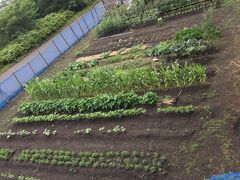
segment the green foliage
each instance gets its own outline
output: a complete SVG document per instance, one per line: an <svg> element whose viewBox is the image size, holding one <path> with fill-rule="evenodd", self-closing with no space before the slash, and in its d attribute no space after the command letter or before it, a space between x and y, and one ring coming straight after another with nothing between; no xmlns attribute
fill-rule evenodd
<svg viewBox="0 0 240 180"><path fill-rule="evenodd" d="M81 10L88 5L89 5L95 0L67 0L69 1L63 0L51 0L53 1L45 0L33 0L36 2L38 9L38 13L41 17L51 13L56 12L63 10L66 10L77 11Z"/></svg>
<svg viewBox="0 0 240 180"><path fill-rule="evenodd" d="M158 23L160 26L163 22L163 18L173 17L180 14L194 11L208 7L212 5L212 3L214 7L216 0L207 0L205 3L200 0L159 0L151 1L137 0L132 1L132 6L128 7L124 6L119 7L106 14L104 19L101 24L97 28L98 37L105 36L114 34L122 32L130 28L149 23ZM186 5L190 5L187 8Z"/></svg>
<svg viewBox="0 0 240 180"><path fill-rule="evenodd" d="M138 170L147 172L152 173L163 173L163 164L166 160L165 156L155 156L156 152L150 153L139 152L135 151L134 152L125 151L115 152L111 151L103 152L80 152L79 154L69 151L62 150L60 151L56 151L48 149L41 149L37 150L35 149L29 150L31 149L24 149L15 157L15 161L23 162L27 162L35 164L51 165L58 166L76 167L91 168L118 168L123 169ZM141 154L141 156L136 156L136 154Z"/></svg>
<svg viewBox="0 0 240 180"><path fill-rule="evenodd" d="M10 63L17 60L20 57L26 54L33 48L37 46L45 40L51 35L57 31L65 24L67 19L73 15L71 12L67 11L66 12L56 13L51 14L38 21L37 22L34 29L19 36L18 38L2 49L0 51L0 65L2 65Z"/></svg>
<svg viewBox="0 0 240 180"><path fill-rule="evenodd" d="M134 109L122 109L113 111L105 112L98 112L85 114L67 115L61 115L53 114L42 116L33 116L18 118L13 118L13 122L16 123L23 123L42 122L46 122L65 121L75 121L85 119L93 120L94 119L104 119L117 118L121 119L123 117L130 116L134 116L143 114L147 111L145 109L141 108L135 109L137 108L132 108Z"/></svg>
<svg viewBox="0 0 240 180"><path fill-rule="evenodd" d="M180 106L174 107L176 106L170 106L156 109L158 110L156 111L160 113L171 114L187 114L191 113L196 109L192 106L194 105L190 105L188 106Z"/></svg>
<svg viewBox="0 0 240 180"><path fill-rule="evenodd" d="M90 60L92 61L82 62L74 62L69 64L67 68L67 70L79 70L87 68L90 68L96 66L98 64L98 60Z"/></svg>
<svg viewBox="0 0 240 180"><path fill-rule="evenodd" d="M99 95L95 97L84 99L61 99L53 100L39 101L35 101L27 103L20 105L19 110L21 113L28 114L33 114L37 115L41 114L62 113L89 113L99 111L106 111L110 110L130 108L134 107L138 105L147 104L155 104L161 99L156 93L148 92L142 96L138 95L133 92L128 93L106 94Z"/></svg>
<svg viewBox="0 0 240 180"><path fill-rule="evenodd" d="M127 92L131 91L138 92L142 92L151 91L157 89L175 87L186 87L194 85L199 83L204 84L206 80L205 67L195 64L190 65L186 64L183 66L175 62L172 66L163 66L159 69L149 68L143 68L126 70L118 69L103 69L105 68L94 70L89 72L86 77L82 77L77 74L71 74L66 73L66 75L62 77L62 76L55 79L46 79L42 80L36 79L32 81L27 85L26 90L33 98L38 99L44 99L75 98L89 97L94 96L100 94L110 93Z"/></svg>
<svg viewBox="0 0 240 180"><path fill-rule="evenodd" d="M3 148L1 149L0 150L0 161L4 161L8 160L13 152L14 151L7 148Z"/></svg>
<svg viewBox="0 0 240 180"><path fill-rule="evenodd" d="M3 47L5 44L19 36L21 33L29 29L34 25L34 21L37 17L37 12L36 4L31 0L16 0L18 1L13 1L10 5L6 7L2 13L0 13L0 47Z"/></svg>
<svg viewBox="0 0 240 180"><path fill-rule="evenodd" d="M202 25L203 26L197 27L197 26L189 28L183 28L185 29L179 31L174 35L173 39L162 42L158 45L155 47L148 50L148 54L151 56L158 56L177 57L181 57L194 55L205 52L212 44L212 42L219 38L219 31L217 27L212 23L211 22L207 22Z"/></svg>

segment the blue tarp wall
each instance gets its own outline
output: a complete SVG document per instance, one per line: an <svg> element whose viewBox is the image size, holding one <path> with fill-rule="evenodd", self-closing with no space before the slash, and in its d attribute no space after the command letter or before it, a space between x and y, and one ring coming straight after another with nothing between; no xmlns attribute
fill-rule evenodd
<svg viewBox="0 0 240 180"><path fill-rule="evenodd" d="M44 71L64 53L68 51L71 47L77 43L101 21L105 12L105 8L102 2L100 2L93 8L88 12L82 16L69 26L53 38L47 48L40 52L38 52L36 56L26 64L12 74L1 82L0 83L0 109L3 109L18 93L22 91L25 84L29 81L43 73Z"/></svg>

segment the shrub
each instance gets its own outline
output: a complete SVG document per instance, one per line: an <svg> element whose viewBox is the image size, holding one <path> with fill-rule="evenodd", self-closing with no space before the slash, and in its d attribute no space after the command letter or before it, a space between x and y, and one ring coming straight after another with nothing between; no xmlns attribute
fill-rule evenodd
<svg viewBox="0 0 240 180"><path fill-rule="evenodd" d="M57 31L65 24L67 19L73 15L73 13L69 11L64 12L51 14L38 21L34 29L19 36L18 38L2 49L0 51L0 64L2 65L10 63L17 60L20 57L24 55L30 51L30 50L38 45L48 38L51 35Z"/></svg>

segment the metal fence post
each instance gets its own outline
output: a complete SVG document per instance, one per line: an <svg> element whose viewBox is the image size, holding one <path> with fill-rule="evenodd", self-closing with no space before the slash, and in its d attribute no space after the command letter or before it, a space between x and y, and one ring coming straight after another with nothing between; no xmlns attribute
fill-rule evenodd
<svg viewBox="0 0 240 180"><path fill-rule="evenodd" d="M23 88L25 87L20 83L20 81L16 75L14 71L13 74L13 75L17 81L19 85Z"/></svg>
<svg viewBox="0 0 240 180"><path fill-rule="evenodd" d="M84 31L83 31L79 21L77 19L77 22L81 31L83 35L84 37L85 35Z"/></svg>
<svg viewBox="0 0 240 180"><path fill-rule="evenodd" d="M94 10L96 14L98 21L99 24L100 20L98 16L98 14L96 10L96 7L94 7Z"/></svg>
<svg viewBox="0 0 240 180"><path fill-rule="evenodd" d="M82 18L87 28L87 29L89 33L90 29L87 24L83 15Z"/></svg>
<svg viewBox="0 0 240 180"><path fill-rule="evenodd" d="M57 50L59 51L60 55L62 55L62 53L58 47L57 46L54 40L52 38L52 41Z"/></svg>
<svg viewBox="0 0 240 180"><path fill-rule="evenodd" d="M63 39L70 49L70 46L60 31L60 34Z"/></svg>
<svg viewBox="0 0 240 180"><path fill-rule="evenodd" d="M77 35L76 35L71 26L71 24L69 27L77 39L78 41L79 39Z"/></svg>
<svg viewBox="0 0 240 180"><path fill-rule="evenodd" d="M34 70L31 65L29 61L27 64L28 64L30 68L34 75L35 78L37 76L35 72L34 71Z"/></svg>
<svg viewBox="0 0 240 180"><path fill-rule="evenodd" d="M48 67L49 65L46 60L40 52L38 50L38 53L44 61L45 62Z"/></svg>
<svg viewBox="0 0 240 180"><path fill-rule="evenodd" d="M98 24L96 22L93 15L92 10L90 11L91 13L91 15L96 26Z"/></svg>

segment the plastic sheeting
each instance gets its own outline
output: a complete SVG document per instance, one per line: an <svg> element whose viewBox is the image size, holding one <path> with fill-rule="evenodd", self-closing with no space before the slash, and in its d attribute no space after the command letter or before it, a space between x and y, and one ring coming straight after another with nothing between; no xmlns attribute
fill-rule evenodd
<svg viewBox="0 0 240 180"><path fill-rule="evenodd" d="M225 174L214 176L208 179L211 180L240 180L240 173L228 173L230 174Z"/></svg>
<svg viewBox="0 0 240 180"><path fill-rule="evenodd" d="M0 109L4 108L8 102L12 100L19 92L21 92L26 83L33 79L35 77L41 74L47 69L49 65L56 61L62 54L69 50L71 46L78 42L92 29L101 21L105 12L105 9L102 2L100 2L90 11L82 16L69 26L61 32L52 38L52 39L46 48L40 52L36 51L36 55L32 59L32 60L27 63L16 71L11 75L1 82L0 83Z"/></svg>

